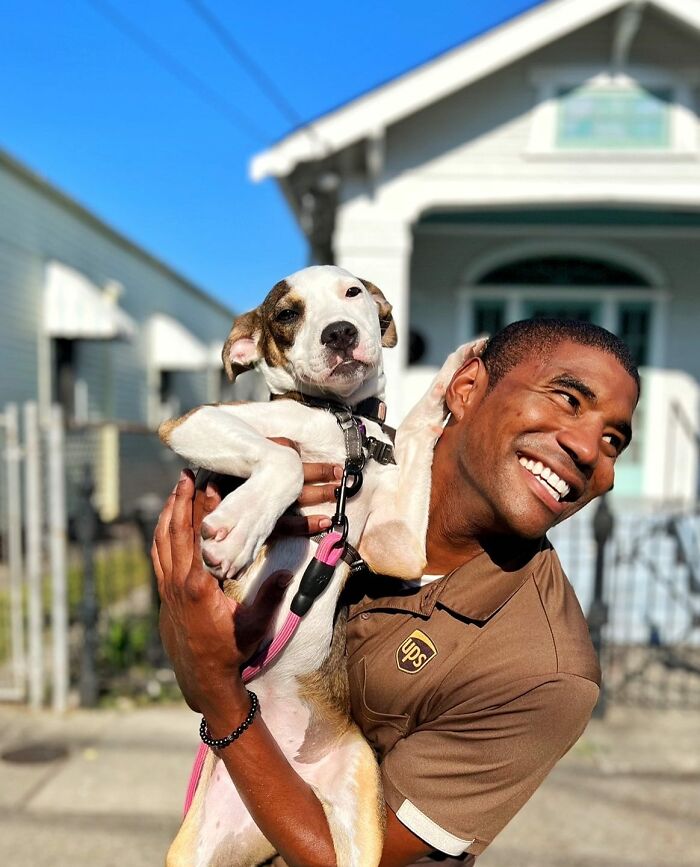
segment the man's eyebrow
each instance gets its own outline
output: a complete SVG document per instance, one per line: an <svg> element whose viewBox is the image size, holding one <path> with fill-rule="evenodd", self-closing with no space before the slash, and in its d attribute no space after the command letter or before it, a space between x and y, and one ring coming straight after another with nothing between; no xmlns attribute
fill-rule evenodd
<svg viewBox="0 0 700 867"><path fill-rule="evenodd" d="M550 380L550 384L570 388L577 391L585 398L593 403L597 401L597 396L594 391L577 377L570 374L564 373Z"/></svg>

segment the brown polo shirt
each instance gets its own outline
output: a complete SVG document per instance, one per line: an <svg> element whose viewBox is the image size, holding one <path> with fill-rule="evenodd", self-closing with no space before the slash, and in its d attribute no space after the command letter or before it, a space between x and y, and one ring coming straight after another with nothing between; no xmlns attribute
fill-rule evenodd
<svg viewBox="0 0 700 867"><path fill-rule="evenodd" d="M437 851L454 856L481 853L532 794L560 757L573 745L583 731L597 699L600 672L582 611L554 550L545 539L539 552L522 568L506 573L484 553L449 575L419 588L374 575L363 578L360 600L350 604L347 634L348 667L353 715L379 757L386 802L403 824Z"/></svg>

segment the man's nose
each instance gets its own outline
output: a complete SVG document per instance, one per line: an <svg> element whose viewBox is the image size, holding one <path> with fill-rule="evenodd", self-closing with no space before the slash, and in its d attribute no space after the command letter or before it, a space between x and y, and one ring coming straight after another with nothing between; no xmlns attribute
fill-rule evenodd
<svg viewBox="0 0 700 867"><path fill-rule="evenodd" d="M357 345L358 339L358 332L356 327L351 323L347 321L339 321L327 325L323 330L321 336L321 343L329 348L342 351L347 350Z"/></svg>
<svg viewBox="0 0 700 867"><path fill-rule="evenodd" d="M579 469L589 475L595 468L599 459L602 434L602 426L594 420L589 421L579 418L568 426L560 430L557 437L560 446L568 453Z"/></svg>

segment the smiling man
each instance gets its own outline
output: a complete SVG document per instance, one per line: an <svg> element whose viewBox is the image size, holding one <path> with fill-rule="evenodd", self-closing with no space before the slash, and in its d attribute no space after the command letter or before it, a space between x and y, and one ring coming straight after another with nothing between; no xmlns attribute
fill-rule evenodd
<svg viewBox="0 0 700 867"><path fill-rule="evenodd" d="M428 851L440 852L440 863L470 863L514 815L585 728L598 696L599 669L579 604L545 533L613 486L615 461L631 439L631 418L639 396L639 376L626 346L610 332L586 323L555 320L528 320L510 325L490 339L481 357L468 361L452 380L446 398L451 415L434 454L427 573L420 586L396 592L396 582L365 581L348 612L348 662L353 714L379 755L388 817L384 865L434 863Z"/></svg>
<svg viewBox="0 0 700 867"><path fill-rule="evenodd" d="M632 415L639 396L639 376L626 346L611 333L590 324L556 320L516 322L491 338L481 357L471 359L455 374L445 397L451 415L435 448L425 577L411 584L371 575L360 576L348 590L347 662L353 715L379 759L388 819L381 867L421 864L471 864L519 809L583 731L598 697L599 669L581 609L545 533L613 486L615 460L630 441ZM190 706L202 708L216 738L236 728L249 710L244 691L230 681L250 651L232 646L230 615L217 584L203 570L195 542L202 515L215 507L218 498L196 499L191 477L186 477L166 506L156 533L154 560L163 594L161 633ZM259 714L242 739L221 753L226 767L257 822L291 867L333 864L333 843L316 794L283 759ZM284 589L271 589L246 617L256 617L261 636Z"/></svg>

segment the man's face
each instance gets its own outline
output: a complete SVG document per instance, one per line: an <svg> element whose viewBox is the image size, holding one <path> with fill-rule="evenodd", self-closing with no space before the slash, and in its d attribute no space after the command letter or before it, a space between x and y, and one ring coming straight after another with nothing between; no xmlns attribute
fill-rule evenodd
<svg viewBox="0 0 700 867"><path fill-rule="evenodd" d="M632 415L638 397L636 383L612 354L566 340L545 356L535 353L506 374L491 391L487 391L488 376L480 361L470 362L454 378L447 396L453 418L445 433L457 472L458 493L474 510L475 529L482 532L509 533L526 538L537 538L613 486L615 460L630 440Z"/></svg>

